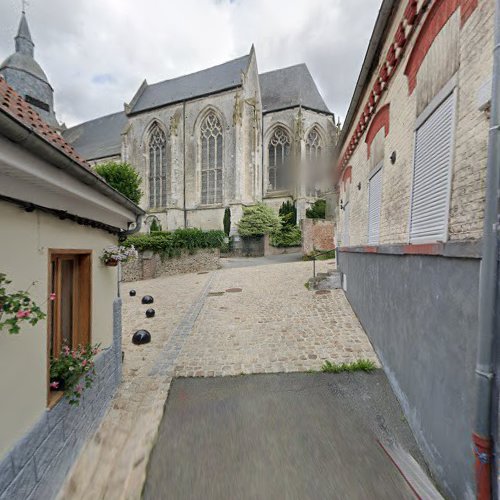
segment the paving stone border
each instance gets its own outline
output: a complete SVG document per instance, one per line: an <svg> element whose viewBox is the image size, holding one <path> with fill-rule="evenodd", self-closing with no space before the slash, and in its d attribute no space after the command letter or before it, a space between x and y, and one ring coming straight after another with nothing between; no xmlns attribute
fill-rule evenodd
<svg viewBox="0 0 500 500"><path fill-rule="evenodd" d="M121 379L121 340L122 336L121 315L122 299L116 298L113 305L113 343L111 347L102 351L95 359L96 378L91 389L86 390L79 406L71 406L65 397L51 409L47 409L31 429L0 462L0 500L22 499L35 500L49 500L55 498L66 476L84 444L97 428Z"/></svg>

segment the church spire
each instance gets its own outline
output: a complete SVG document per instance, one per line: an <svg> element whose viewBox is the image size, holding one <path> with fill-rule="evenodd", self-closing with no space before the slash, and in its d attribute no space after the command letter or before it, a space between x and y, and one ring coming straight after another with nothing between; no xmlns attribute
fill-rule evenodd
<svg viewBox="0 0 500 500"><path fill-rule="evenodd" d="M19 25L18 32L15 38L15 46L16 52L28 55L29 56L34 57L34 44L32 40L25 12L24 1L23 3L23 9Z"/></svg>

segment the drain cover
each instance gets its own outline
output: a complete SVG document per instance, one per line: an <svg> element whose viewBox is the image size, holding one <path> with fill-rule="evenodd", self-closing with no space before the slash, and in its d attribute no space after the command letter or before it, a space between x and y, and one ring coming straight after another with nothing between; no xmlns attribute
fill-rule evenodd
<svg viewBox="0 0 500 500"><path fill-rule="evenodd" d="M317 295L324 295L332 293L329 291L331 290L319 290L314 293Z"/></svg>
<svg viewBox="0 0 500 500"><path fill-rule="evenodd" d="M220 292L210 292L209 291L208 296L220 296L224 295L224 292L222 291L218 291Z"/></svg>
<svg viewBox="0 0 500 500"><path fill-rule="evenodd" d="M232 293L241 292L242 290L242 288L228 288L230 289L226 289L226 292Z"/></svg>

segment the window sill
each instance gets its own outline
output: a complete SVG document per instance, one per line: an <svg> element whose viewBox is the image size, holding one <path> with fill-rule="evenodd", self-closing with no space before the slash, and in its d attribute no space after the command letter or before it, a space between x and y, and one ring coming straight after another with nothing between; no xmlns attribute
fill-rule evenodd
<svg viewBox="0 0 500 500"><path fill-rule="evenodd" d="M267 192L265 196L265 198L275 198L290 197L292 196L289 191L283 190L285 191L277 191Z"/></svg>
<svg viewBox="0 0 500 500"><path fill-rule="evenodd" d="M60 400L64 397L64 391L50 391L48 397L47 409L51 409L57 405Z"/></svg>

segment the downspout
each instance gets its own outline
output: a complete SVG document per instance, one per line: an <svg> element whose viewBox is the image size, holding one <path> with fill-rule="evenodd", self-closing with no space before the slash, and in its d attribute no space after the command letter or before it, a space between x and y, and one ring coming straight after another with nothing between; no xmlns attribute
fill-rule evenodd
<svg viewBox="0 0 500 500"><path fill-rule="evenodd" d="M473 448L475 459L476 487L477 499L482 500L492 499L492 461L493 457L492 416L493 400L494 354L498 316L497 304L498 282L499 223L500 163L500 15L500 0L496 0L491 107L486 182L486 194L482 260L480 268L479 299L479 323L477 361L475 373L476 385L476 408L473 435Z"/></svg>
<svg viewBox="0 0 500 500"><path fill-rule="evenodd" d="M184 223L184 228L187 228L187 221L186 200L186 135L185 131L186 125L186 103L184 100L183 105L183 201Z"/></svg>

